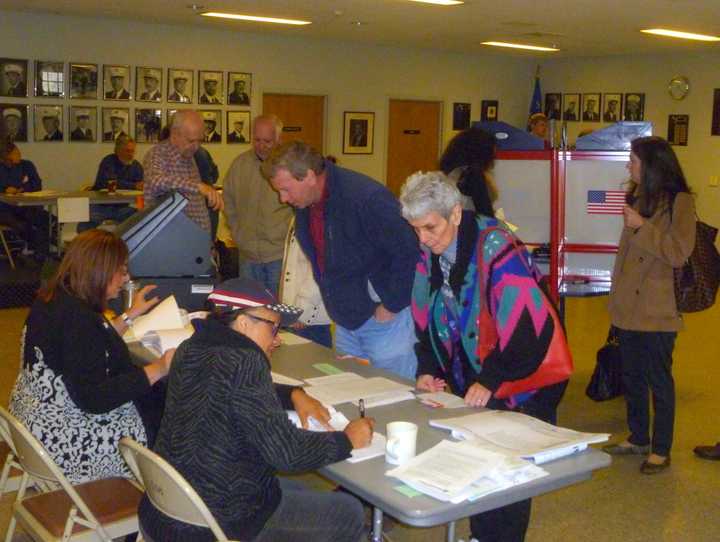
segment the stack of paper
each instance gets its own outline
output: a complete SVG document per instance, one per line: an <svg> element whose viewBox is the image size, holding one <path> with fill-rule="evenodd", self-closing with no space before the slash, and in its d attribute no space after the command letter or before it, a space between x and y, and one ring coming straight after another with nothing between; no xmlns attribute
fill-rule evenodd
<svg viewBox="0 0 720 542"><path fill-rule="evenodd" d="M271 372L271 376L273 383L300 387L304 384L300 381L292 378L275 372Z"/></svg>
<svg viewBox="0 0 720 542"><path fill-rule="evenodd" d="M367 402L380 395L384 395L385 401L389 401L394 394L400 400L405 400L408 391L412 389L412 385L402 384L383 377L364 378L357 375L353 377L347 376L354 373L344 373L314 379L313 385L306 387L304 391L325 405L334 405L363 399Z"/></svg>
<svg viewBox="0 0 720 542"><path fill-rule="evenodd" d="M584 450L589 444L607 441L610 434L584 433L552 425L520 413L508 411L486 411L466 416L429 421L431 426L450 430L455 438L473 440L485 449L512 456L529 459L540 464Z"/></svg>
<svg viewBox="0 0 720 542"><path fill-rule="evenodd" d="M147 349L160 356L170 349L178 347L182 342L191 337L194 332L194 327L190 324L182 328L166 330L153 331L149 331L139 340Z"/></svg>
<svg viewBox="0 0 720 542"><path fill-rule="evenodd" d="M463 398L447 392L441 391L442 392L425 393L417 395L417 399L422 403L433 408L444 408L453 409L466 407L466 405Z"/></svg>
<svg viewBox="0 0 720 542"><path fill-rule="evenodd" d="M544 470L526 461L513 458L484 449L472 441L462 442L452 442L444 440L432 448L410 460L406 464L388 471L387 475L397 478L414 489L439 500L456 503L472 499L547 475Z"/></svg>
<svg viewBox="0 0 720 542"><path fill-rule="evenodd" d="M351 457L347 459L348 462L353 463L359 462L385 454L386 441L386 437L382 434L374 432L370 445L364 448L356 449L352 450ZM345 415L337 411L332 407L327 408L331 415L329 425L336 431L342 431L348 425L349 421ZM308 418L308 430L322 432L328 431L325 427L312 417ZM302 428L302 424L296 411L287 411L288 417L296 427Z"/></svg>
<svg viewBox="0 0 720 542"><path fill-rule="evenodd" d="M171 295L157 305L148 313L137 318L133 324L126 332L123 337L126 342L141 341L144 346L159 355L171 348L175 348L193 334L194 330L187 317L178 306L175 297Z"/></svg>

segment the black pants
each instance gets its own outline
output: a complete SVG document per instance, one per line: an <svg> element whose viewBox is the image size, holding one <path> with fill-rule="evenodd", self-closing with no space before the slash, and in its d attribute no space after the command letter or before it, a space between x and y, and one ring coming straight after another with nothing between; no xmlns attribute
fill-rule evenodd
<svg viewBox="0 0 720 542"><path fill-rule="evenodd" d="M674 381L672 375L672 355L676 336L676 332L652 332L630 331L619 329L618 334L623 367L623 380L627 410L627 421L630 432L629 443L642 446L652 443L652 452L662 456L668 456L672 447L675 407L675 398ZM649 394L651 390L654 415L653 421L652 440L649 434L650 417L649 404Z"/></svg>
<svg viewBox="0 0 720 542"><path fill-rule="evenodd" d="M531 514L531 498L469 517L472 536L480 542L520 542L524 541ZM567 386L568 382L566 381L539 390L534 396L525 402L516 410L525 414L549 423L556 424L557 408ZM493 399L488 406L494 409L508 410L502 401Z"/></svg>
<svg viewBox="0 0 720 542"><path fill-rule="evenodd" d="M48 223L49 219L47 212L40 207L15 207L0 202L0 224L6 225L11 227L19 233L32 249L41 255L47 255L49 247L49 227Z"/></svg>

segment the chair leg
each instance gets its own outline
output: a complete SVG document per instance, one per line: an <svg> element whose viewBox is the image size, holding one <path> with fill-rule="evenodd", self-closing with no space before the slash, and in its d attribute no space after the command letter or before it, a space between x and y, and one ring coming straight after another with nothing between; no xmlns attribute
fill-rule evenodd
<svg viewBox="0 0 720 542"><path fill-rule="evenodd" d="M21 501L24 497L29 479L29 475L24 471L20 483L18 490L15 502L17 503ZM13 513L10 520L6 533L5 542L12 542L13 537L16 525L15 511L13 509Z"/></svg>
<svg viewBox="0 0 720 542"><path fill-rule="evenodd" d="M0 231L0 240L2 243L5 252L9 260L12 269L16 269L15 263L10 249L8 245L3 231L1 229Z"/></svg>

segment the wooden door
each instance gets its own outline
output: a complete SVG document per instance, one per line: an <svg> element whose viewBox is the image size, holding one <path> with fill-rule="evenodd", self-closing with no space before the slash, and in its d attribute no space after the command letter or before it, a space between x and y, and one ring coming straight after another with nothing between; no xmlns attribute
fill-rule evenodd
<svg viewBox="0 0 720 542"><path fill-rule="evenodd" d="M295 95L268 93L263 95L263 114L275 114L284 124L282 141L300 140L309 144L322 153L324 148L324 130L325 96Z"/></svg>
<svg viewBox="0 0 720 542"><path fill-rule="evenodd" d="M399 195L400 188L409 175L419 170L426 171L437 169L440 147L441 102L407 100L399 100L391 99L389 108L388 153L386 181L388 187L394 194Z"/></svg>

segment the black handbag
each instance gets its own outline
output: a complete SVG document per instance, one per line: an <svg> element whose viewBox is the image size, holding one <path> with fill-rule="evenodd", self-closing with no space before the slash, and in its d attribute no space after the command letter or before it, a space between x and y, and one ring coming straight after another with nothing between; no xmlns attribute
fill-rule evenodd
<svg viewBox="0 0 720 542"><path fill-rule="evenodd" d="M696 224L696 239L692 254L681 268L674 268L674 287L677 307L678 311L683 313L703 311L714 304L720 282L720 256L715 245L715 239L718 233L717 229L697 219Z"/></svg>
<svg viewBox="0 0 720 542"><path fill-rule="evenodd" d="M612 399L617 397L623 395L622 370L622 361L619 344L619 340L616 327L611 326L605 345L598 350L596 358L596 366L590 381L586 389L586 395L591 399L598 402Z"/></svg>

